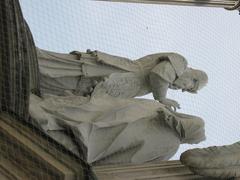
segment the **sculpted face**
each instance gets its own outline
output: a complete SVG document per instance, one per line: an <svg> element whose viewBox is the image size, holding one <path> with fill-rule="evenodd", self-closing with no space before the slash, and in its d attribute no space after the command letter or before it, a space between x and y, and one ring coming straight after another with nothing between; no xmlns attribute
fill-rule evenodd
<svg viewBox="0 0 240 180"><path fill-rule="evenodd" d="M197 91L201 89L204 85L205 86L208 80L207 76L205 72L199 70L195 70L190 68L188 68L179 78L174 81L173 86L177 87L178 89L182 89L183 93L185 91L192 93L197 93Z"/></svg>
<svg viewBox="0 0 240 180"><path fill-rule="evenodd" d="M178 87L178 89L182 89L183 93L184 91L193 92L197 92L193 90L197 90L197 80L193 79L192 77L188 75L189 76L185 75L187 76L183 75L185 76L181 76L175 81L174 82L174 86Z"/></svg>

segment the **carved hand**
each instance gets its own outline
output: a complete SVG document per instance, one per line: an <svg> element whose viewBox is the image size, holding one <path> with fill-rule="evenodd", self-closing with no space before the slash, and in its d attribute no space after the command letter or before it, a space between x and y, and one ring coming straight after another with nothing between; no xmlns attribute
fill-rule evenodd
<svg viewBox="0 0 240 180"><path fill-rule="evenodd" d="M159 102L167 106L168 109L176 111L176 109L180 109L180 104L176 101L171 99L163 98L165 99L160 99Z"/></svg>

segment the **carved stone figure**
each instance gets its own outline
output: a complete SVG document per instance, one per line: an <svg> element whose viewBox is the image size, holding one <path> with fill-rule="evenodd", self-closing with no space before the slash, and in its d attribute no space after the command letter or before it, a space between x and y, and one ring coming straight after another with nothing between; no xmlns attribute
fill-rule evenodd
<svg viewBox="0 0 240 180"><path fill-rule="evenodd" d="M185 165L189 167L194 173L204 176L219 178L224 179L231 178L240 177L240 142L238 142L231 145L219 146L215 146L206 148L189 150L185 152L181 155L181 162Z"/></svg>
<svg viewBox="0 0 240 180"><path fill-rule="evenodd" d="M90 96L92 93L97 94L105 89L106 93L114 97L125 98L130 98L147 94L152 92L155 99L164 104L170 107L179 108L179 104L175 101L166 98L168 88L175 89L181 89L188 92L195 93L205 85L208 79L205 72L187 67L187 62L184 57L176 53L159 53L146 56L135 61L125 58L111 55L98 51L92 51L88 50L87 53L83 53L74 51L70 54L63 54L46 51L38 49L38 55L41 78L41 89L43 93L49 93L59 95L64 95L67 90L75 95Z"/></svg>
<svg viewBox="0 0 240 180"><path fill-rule="evenodd" d="M79 147L83 147L87 161L94 164L119 163L139 163L157 159L162 160L168 159L174 155L181 143L198 143L205 139L204 127L204 123L202 119L198 117L175 112L171 108L179 107L178 103L172 100L166 99L167 88L180 89L184 91L195 92L206 84L207 80L207 75L201 71L187 68L187 61L181 55L174 53L162 53L146 56L135 61L120 57L110 55L97 51L87 51L87 53L73 52L70 54L61 54L37 49L40 73L40 79L42 98L32 95L31 97L30 114L34 118L33 123L60 143L79 156ZM152 91L156 100L138 99L133 97L144 95ZM74 138L74 143L66 132L70 132Z"/></svg>

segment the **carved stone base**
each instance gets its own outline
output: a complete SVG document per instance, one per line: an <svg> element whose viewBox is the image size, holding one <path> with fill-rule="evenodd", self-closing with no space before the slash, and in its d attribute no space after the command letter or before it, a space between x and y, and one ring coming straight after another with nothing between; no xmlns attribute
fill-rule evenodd
<svg viewBox="0 0 240 180"><path fill-rule="evenodd" d="M119 165L99 166L94 168L94 170L99 180L159 180L157 179L164 180L216 180L218 179L205 177L195 175L187 168L178 161L166 161L164 162L160 162L148 163L137 165Z"/></svg>
<svg viewBox="0 0 240 180"><path fill-rule="evenodd" d="M0 179L21 179L25 180L29 179L60 180L71 180L94 179L94 175L91 174L91 170L89 166L83 161L75 157L69 152L59 145L55 143L50 139L45 136L45 137L35 130L15 120L1 114L0 123Z"/></svg>

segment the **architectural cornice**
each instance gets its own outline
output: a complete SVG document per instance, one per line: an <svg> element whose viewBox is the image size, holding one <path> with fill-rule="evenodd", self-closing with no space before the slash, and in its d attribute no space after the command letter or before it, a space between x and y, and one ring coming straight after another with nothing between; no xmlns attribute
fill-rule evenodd
<svg viewBox="0 0 240 180"><path fill-rule="evenodd" d="M213 178L208 178L196 175L193 174L188 168L183 165L178 161L163 161L161 162L147 163L143 164L133 165L114 165L102 166L94 167L94 170L99 180L159 180L212 180L217 180Z"/></svg>
<svg viewBox="0 0 240 180"><path fill-rule="evenodd" d="M225 8L228 10L234 10L239 9L240 3L240 1L238 0L199 0L96 0L99 1L115 2L130 3L136 3L155 4L159 4L170 5L189 6L210 7L214 7Z"/></svg>

